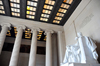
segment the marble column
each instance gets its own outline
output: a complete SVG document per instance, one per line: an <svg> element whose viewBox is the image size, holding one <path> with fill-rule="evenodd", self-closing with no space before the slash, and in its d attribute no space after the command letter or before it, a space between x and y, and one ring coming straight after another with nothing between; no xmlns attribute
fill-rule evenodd
<svg viewBox="0 0 100 66"><path fill-rule="evenodd" d="M10 30L11 24L9 23L2 23L1 25L2 29L0 35L0 55L4 44L4 43L6 36L8 30Z"/></svg>
<svg viewBox="0 0 100 66"><path fill-rule="evenodd" d="M33 33L31 42L31 46L29 59L29 65L27 66L36 66L36 57L37 45L37 31L40 31L40 29L31 29L32 33Z"/></svg>
<svg viewBox="0 0 100 66"><path fill-rule="evenodd" d="M62 55L63 57L62 52L62 32L64 31L59 31L57 32L58 38L58 50L59 62L59 66L61 62L62 64L63 60Z"/></svg>
<svg viewBox="0 0 100 66"><path fill-rule="evenodd" d="M51 38L52 40L51 36L53 32L52 30L48 31L45 31L46 36L47 34L46 43L46 59L45 62L46 60L45 64L46 62L45 66L52 66L52 45Z"/></svg>
<svg viewBox="0 0 100 66"><path fill-rule="evenodd" d="M17 28L17 32L18 30L17 34L14 45L11 57L10 61L9 66L17 66L18 62L19 54L21 42L23 31L23 29L24 31L26 27L22 25L19 25Z"/></svg>

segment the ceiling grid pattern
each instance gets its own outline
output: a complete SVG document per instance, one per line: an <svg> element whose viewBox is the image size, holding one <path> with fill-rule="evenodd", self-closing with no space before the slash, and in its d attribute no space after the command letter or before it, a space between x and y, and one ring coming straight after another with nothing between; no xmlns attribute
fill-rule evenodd
<svg viewBox="0 0 100 66"><path fill-rule="evenodd" d="M18 0L0 0L0 15L4 15L8 16L21 18L24 19L32 20L34 21L47 23L52 24L59 25L63 26L71 15L75 9L81 1L82 0L59 0L61 1L57 0L42 0L44 1L38 0L24 0L26 1Z"/></svg>
<svg viewBox="0 0 100 66"><path fill-rule="evenodd" d="M47 22L52 10L55 3L55 1L50 1L52 0L48 1L50 0L45 0L45 2L42 12L40 20L43 21Z"/></svg>
<svg viewBox="0 0 100 66"><path fill-rule="evenodd" d="M65 14L68 10L73 1L74 0L64 0L59 9L53 21L53 23L55 23L59 24L62 19L63 18Z"/></svg>
<svg viewBox="0 0 100 66"><path fill-rule="evenodd" d="M35 18L36 9L37 7L38 0L31 0L33 1L28 0L27 3L27 9L26 14L26 18L33 19Z"/></svg>
<svg viewBox="0 0 100 66"><path fill-rule="evenodd" d="M5 12L2 0L0 0L0 12L1 14L5 14Z"/></svg>
<svg viewBox="0 0 100 66"><path fill-rule="evenodd" d="M11 12L12 16L15 16L20 17L20 0L10 0Z"/></svg>

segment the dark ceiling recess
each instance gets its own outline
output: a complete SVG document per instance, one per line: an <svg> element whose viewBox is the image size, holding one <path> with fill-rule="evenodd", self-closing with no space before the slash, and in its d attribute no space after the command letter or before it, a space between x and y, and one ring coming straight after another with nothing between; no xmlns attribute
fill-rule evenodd
<svg viewBox="0 0 100 66"><path fill-rule="evenodd" d="M0 0L0 15L10 16L13 17L25 19L32 20L34 21L47 23L52 24L59 25L63 26L67 21L71 15L74 11L81 1L82 0Z"/></svg>

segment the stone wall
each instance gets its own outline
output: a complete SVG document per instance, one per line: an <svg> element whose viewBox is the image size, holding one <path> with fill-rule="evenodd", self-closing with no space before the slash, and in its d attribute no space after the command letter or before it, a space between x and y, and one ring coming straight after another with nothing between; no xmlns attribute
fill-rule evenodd
<svg viewBox="0 0 100 66"><path fill-rule="evenodd" d="M98 48L97 49L98 55L99 53L99 57L98 61L100 62L100 35L99 37L100 33L100 0L82 0L82 1L72 15L69 19L64 26L66 44L67 45L75 44L77 41L75 39L76 35L77 37L76 33L78 32L82 32L83 35L86 36L90 37L97 42L96 43L96 44Z"/></svg>

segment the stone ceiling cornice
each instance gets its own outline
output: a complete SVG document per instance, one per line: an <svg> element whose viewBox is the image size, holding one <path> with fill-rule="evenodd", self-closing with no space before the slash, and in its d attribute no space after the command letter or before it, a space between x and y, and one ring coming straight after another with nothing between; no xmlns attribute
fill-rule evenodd
<svg viewBox="0 0 100 66"><path fill-rule="evenodd" d="M15 17L2 16L0 14L0 24L3 23L9 23L13 26L11 27L16 27L21 24L21 25L25 25L26 27L27 28L32 29L30 28L35 26L45 31L46 30L52 30L56 32L61 31L63 31L63 26L54 25L40 22L27 20L25 19L13 18Z"/></svg>

